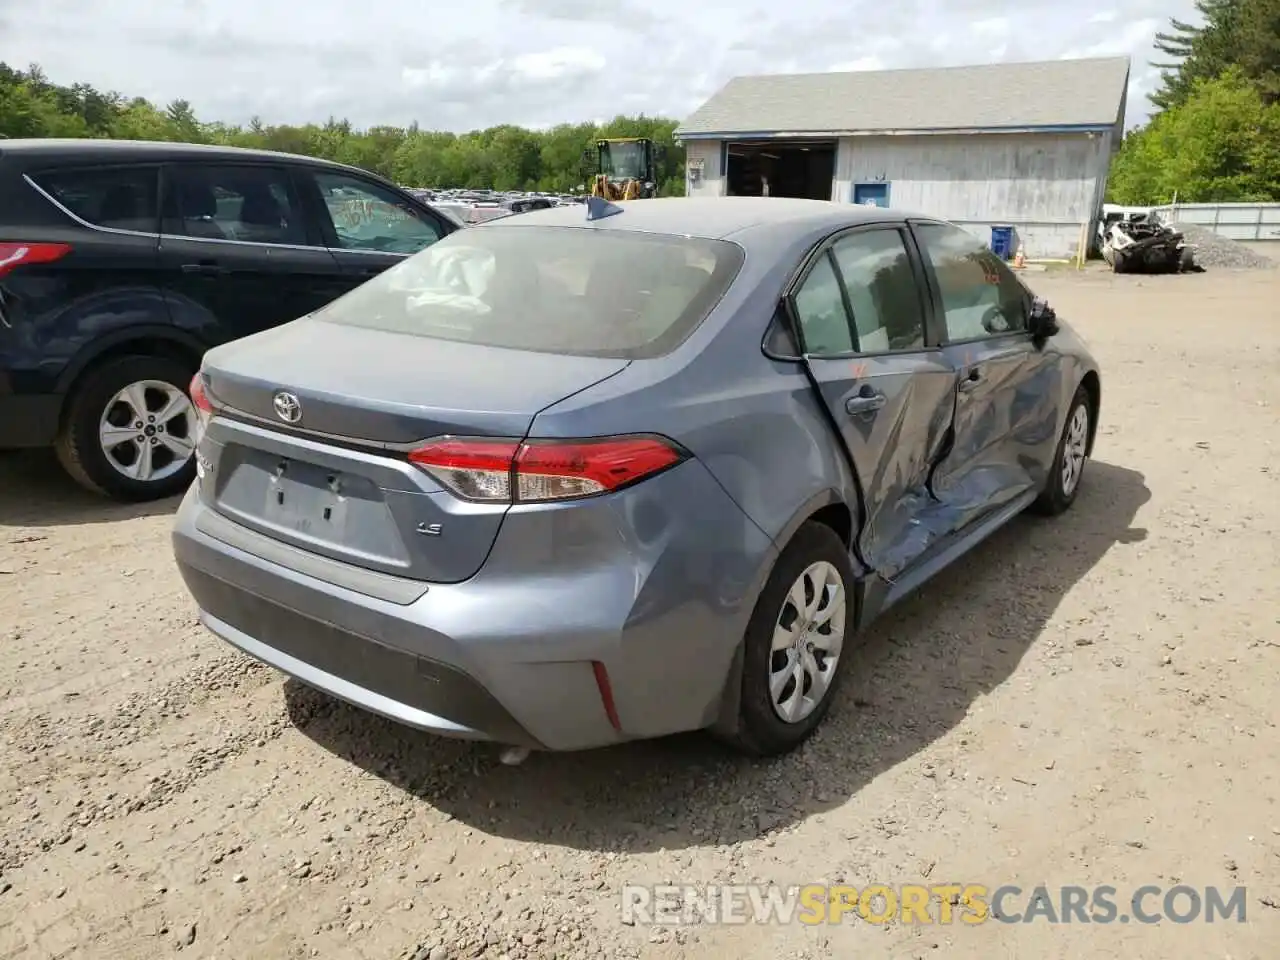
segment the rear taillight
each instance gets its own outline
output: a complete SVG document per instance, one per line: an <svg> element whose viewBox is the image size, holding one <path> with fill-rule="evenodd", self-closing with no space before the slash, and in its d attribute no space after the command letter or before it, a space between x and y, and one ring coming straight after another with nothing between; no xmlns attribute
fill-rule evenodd
<svg viewBox="0 0 1280 960"><path fill-rule="evenodd" d="M629 436L572 440L534 440L522 441L475 438L442 437L410 452L409 459L458 496L468 500L487 502L548 502L579 499L615 491L652 476L683 461L688 455L671 441L655 436Z"/></svg>
<svg viewBox="0 0 1280 960"><path fill-rule="evenodd" d="M18 267L52 263L61 259L72 251L71 245L63 243L52 243L0 241L0 278Z"/></svg>
<svg viewBox="0 0 1280 960"><path fill-rule="evenodd" d="M197 417L195 438L197 443L202 440L209 421L212 417L214 408L208 396L202 373L197 372L191 381L188 392L196 411Z"/></svg>

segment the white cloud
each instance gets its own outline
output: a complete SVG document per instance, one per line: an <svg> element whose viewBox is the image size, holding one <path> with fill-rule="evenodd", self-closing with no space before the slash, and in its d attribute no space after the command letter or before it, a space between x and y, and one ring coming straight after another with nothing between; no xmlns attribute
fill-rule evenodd
<svg viewBox="0 0 1280 960"><path fill-rule="evenodd" d="M607 61L603 55L594 49L583 47L559 47L547 51L519 55L512 60L512 69L517 74L533 80L552 80L601 72L606 67Z"/></svg>
<svg viewBox="0 0 1280 960"><path fill-rule="evenodd" d="M1118 31L1109 33L1093 43L1069 48L1060 55L1061 58L1097 57L1128 54L1132 55L1135 50L1149 48L1154 34L1162 27L1162 21L1155 18L1146 18L1130 23Z"/></svg>
<svg viewBox="0 0 1280 960"><path fill-rule="evenodd" d="M410 87L434 87L445 86L455 81L457 77L458 71L440 62L434 61L423 67L402 67L401 75L403 82Z"/></svg>
<svg viewBox="0 0 1280 960"><path fill-rule="evenodd" d="M183 0L166 3L66 0L0 0L0 59L21 67L37 61L57 83L83 82L164 103L180 97L191 101L200 117L241 123L256 115L268 122L322 121L333 114L361 126L418 122L424 128L464 130L501 123L550 124L632 112L685 116L733 75L825 69L858 70L1126 54L1134 60L1129 119L1140 119L1147 109L1143 95L1158 83L1151 39L1170 17L1195 19L1191 0L906 0L900 3L834 0L624 0L473 0L457 5L401 0L354 4L347 0L307 0L300 15L299 0Z"/></svg>
<svg viewBox="0 0 1280 960"><path fill-rule="evenodd" d="M969 32L978 37L987 38L1005 36L1011 31L1012 25L1008 17L998 16L978 20L970 23Z"/></svg>

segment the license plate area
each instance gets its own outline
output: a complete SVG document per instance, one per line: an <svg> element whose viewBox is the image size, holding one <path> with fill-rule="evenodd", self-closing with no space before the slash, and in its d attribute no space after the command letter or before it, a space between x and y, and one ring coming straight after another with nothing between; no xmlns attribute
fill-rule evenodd
<svg viewBox="0 0 1280 960"><path fill-rule="evenodd" d="M321 451L313 458L308 451L269 450L238 443L227 443L220 452L215 488L210 491L213 507L224 517L270 538L341 561L402 576L412 567L414 559L404 536L422 517L425 502L422 495L384 489L376 480L378 465L343 457L337 452Z"/></svg>
<svg viewBox="0 0 1280 960"><path fill-rule="evenodd" d="M266 496L260 515L265 523L311 538L333 543L342 543L345 538L353 488L360 485L356 480L340 472L293 460L281 458L273 466L266 488Z"/></svg>

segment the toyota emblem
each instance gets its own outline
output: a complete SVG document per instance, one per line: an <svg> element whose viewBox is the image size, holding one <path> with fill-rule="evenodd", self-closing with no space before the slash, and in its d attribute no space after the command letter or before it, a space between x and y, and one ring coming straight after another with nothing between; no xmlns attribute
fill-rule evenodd
<svg viewBox="0 0 1280 960"><path fill-rule="evenodd" d="M292 393L282 391L275 394L273 401L274 410L280 419L288 423L298 423L302 417L302 409L298 398Z"/></svg>

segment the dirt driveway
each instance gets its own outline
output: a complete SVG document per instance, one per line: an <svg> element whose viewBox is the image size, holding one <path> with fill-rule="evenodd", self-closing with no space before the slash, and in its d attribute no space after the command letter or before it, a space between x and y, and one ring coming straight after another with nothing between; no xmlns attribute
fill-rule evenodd
<svg viewBox="0 0 1280 960"><path fill-rule="evenodd" d="M1103 428L1077 506L1059 521L1019 520L876 627L822 735L798 754L768 764L736 761L698 736L577 756L536 756L520 768L498 766L492 749L430 739L327 701L246 660L200 631L171 560L167 535L172 503L141 510L104 505L80 493L41 457L0 459L0 958L213 958L570 958L991 957L1274 958L1280 932L1280 376L1280 271L1142 279L1098 273L1038 274L1031 279L1093 344L1104 366ZM807 882L1116 886L1121 902L1139 885L1247 886L1247 923L879 925L658 928L619 921L623 884Z"/></svg>

